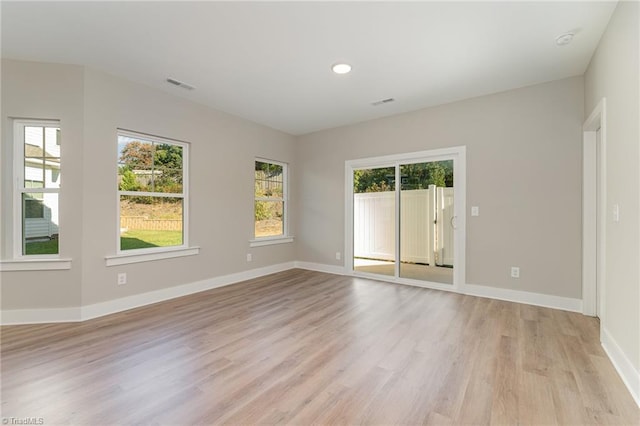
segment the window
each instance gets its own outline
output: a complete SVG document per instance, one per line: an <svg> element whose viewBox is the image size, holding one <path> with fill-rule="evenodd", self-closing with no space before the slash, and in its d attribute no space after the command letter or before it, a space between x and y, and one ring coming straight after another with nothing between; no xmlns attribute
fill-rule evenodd
<svg viewBox="0 0 640 426"><path fill-rule="evenodd" d="M287 164L268 160L257 159L255 162L255 173L254 194L255 198L254 207L254 238L259 239L263 238L287 237Z"/></svg>
<svg viewBox="0 0 640 426"><path fill-rule="evenodd" d="M164 248L187 247L188 189L187 178L188 144L166 139L119 130L117 139L118 149L118 174L119 222L118 251L123 252L136 250L147 251L160 251Z"/></svg>
<svg viewBox="0 0 640 426"><path fill-rule="evenodd" d="M15 148L15 163L16 183L15 200L14 251L17 258L25 256L56 257L59 253L59 195L61 180L61 142L59 121L16 120L14 124Z"/></svg>

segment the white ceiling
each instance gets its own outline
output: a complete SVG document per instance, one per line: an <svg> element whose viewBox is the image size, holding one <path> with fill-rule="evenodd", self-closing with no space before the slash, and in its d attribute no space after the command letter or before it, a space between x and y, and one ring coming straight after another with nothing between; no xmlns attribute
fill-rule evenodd
<svg viewBox="0 0 640 426"><path fill-rule="evenodd" d="M8 58L86 65L145 84L289 133L297 135L551 80L583 74L617 3L613 2L257 2L1 2L2 35L2 56ZM354 66L350 75L333 75L329 66L343 60ZM572 44L562 47L555 46L555 37L567 31L577 33ZM178 88L164 81L169 76L197 87L193 92ZM394 97L396 102L373 107L371 102Z"/></svg>

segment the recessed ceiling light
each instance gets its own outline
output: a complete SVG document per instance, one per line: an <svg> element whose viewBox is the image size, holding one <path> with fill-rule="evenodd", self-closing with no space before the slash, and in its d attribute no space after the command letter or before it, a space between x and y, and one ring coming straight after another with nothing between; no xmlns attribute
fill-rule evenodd
<svg viewBox="0 0 640 426"><path fill-rule="evenodd" d="M352 68L349 64L343 63L337 63L332 66L332 71L337 74L346 74L350 72Z"/></svg>
<svg viewBox="0 0 640 426"><path fill-rule="evenodd" d="M575 33L568 32L558 36L556 39L556 43L558 46L562 46L567 45L573 40L574 34Z"/></svg>

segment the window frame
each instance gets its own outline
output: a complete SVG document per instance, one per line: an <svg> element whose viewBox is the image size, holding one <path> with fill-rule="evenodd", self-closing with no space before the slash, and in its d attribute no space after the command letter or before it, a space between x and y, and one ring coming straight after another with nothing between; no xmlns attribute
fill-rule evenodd
<svg viewBox="0 0 640 426"><path fill-rule="evenodd" d="M181 256L181 252L187 252L191 254L197 254L199 250L193 251L189 244L189 160L190 143L164 137L118 128L116 134L116 150L118 145L118 140L120 136L138 139L145 142L174 145L182 147L182 193L151 192L145 191L121 191L116 181L116 256L107 256L107 266L136 262L136 260L128 261L122 261L112 260L116 258L133 257L142 261ZM182 198L182 245L124 250L121 247L121 213L120 200L122 195L129 196L145 196L171 198ZM119 158L116 158L116 176L118 171ZM171 255L172 251L175 255Z"/></svg>
<svg viewBox="0 0 640 426"><path fill-rule="evenodd" d="M21 261L56 260L61 258L60 236L62 235L62 226L58 222L58 253L30 255L25 253L26 249L26 240L24 235L23 218L23 207L22 198L24 193L56 194L58 198L58 216L59 222L61 217L60 198L62 187L62 181L57 188L45 188L43 183L43 188L27 188L25 184L25 127L57 128L62 135L62 128L60 120L44 119L13 119L14 140L13 165L13 176L14 180L12 201L13 205L13 242L12 246L13 260ZM60 138L61 151L60 156L60 170L62 170L62 143ZM47 147L43 143L43 150ZM59 174L61 180L62 172Z"/></svg>
<svg viewBox="0 0 640 426"><path fill-rule="evenodd" d="M268 159L263 157L255 157L253 163L253 202L253 209L252 213L253 221L253 230L252 235L253 237L250 241L250 247L292 242L293 238L289 232L289 176L288 163L280 161ZM255 217L256 201L269 201L273 202L278 201L283 201L283 233L280 235L256 237L255 232ZM268 163L282 167L283 183L283 193L281 198L255 197L255 166L256 162Z"/></svg>

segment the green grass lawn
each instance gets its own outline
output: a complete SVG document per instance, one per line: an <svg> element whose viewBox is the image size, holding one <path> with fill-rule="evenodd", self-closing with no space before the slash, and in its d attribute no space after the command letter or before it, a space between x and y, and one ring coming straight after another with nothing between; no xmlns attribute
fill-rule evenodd
<svg viewBox="0 0 640 426"><path fill-rule="evenodd" d="M182 231L158 231L136 230L131 230L121 235L121 250L127 250L144 248L176 246L182 245ZM55 254L59 253L58 243L58 239L53 240L33 242L26 243L26 255Z"/></svg>
<svg viewBox="0 0 640 426"><path fill-rule="evenodd" d="M27 242L25 246L26 251L26 255L54 254L58 254L58 239L53 239L53 240L33 242Z"/></svg>
<svg viewBox="0 0 640 426"><path fill-rule="evenodd" d="M142 248L160 247L177 246L182 245L182 231L160 231L138 230L131 230L121 234L121 250L141 249Z"/></svg>

